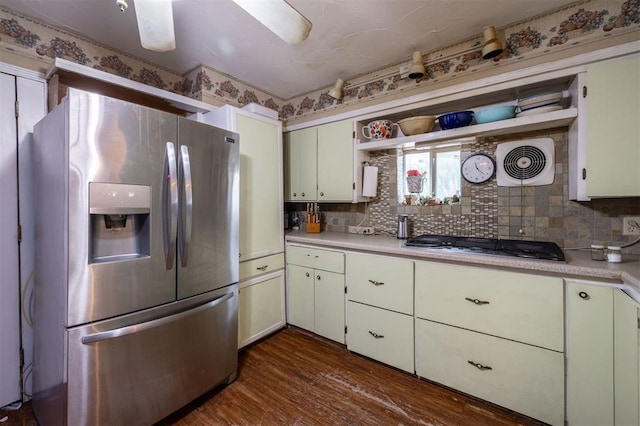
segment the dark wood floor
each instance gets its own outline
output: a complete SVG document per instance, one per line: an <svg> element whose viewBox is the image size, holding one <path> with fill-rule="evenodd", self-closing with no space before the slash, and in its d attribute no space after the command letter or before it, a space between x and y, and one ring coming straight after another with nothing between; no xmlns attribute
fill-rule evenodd
<svg viewBox="0 0 640 426"><path fill-rule="evenodd" d="M345 347L295 328L289 328L240 352L238 378L230 385L220 387L198 399L158 424L179 426L239 425L456 425L541 425L534 420L423 380L347 351ZM36 425L29 403L17 412L0 412L0 419L5 415L9 416L8 422L1 424L29 426Z"/></svg>

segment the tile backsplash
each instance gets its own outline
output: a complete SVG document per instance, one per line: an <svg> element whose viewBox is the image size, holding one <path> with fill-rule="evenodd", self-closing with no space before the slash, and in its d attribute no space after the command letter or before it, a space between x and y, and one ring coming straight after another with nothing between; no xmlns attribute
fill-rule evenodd
<svg viewBox="0 0 640 426"><path fill-rule="evenodd" d="M622 236L622 218L627 215L640 216L640 198L597 199L587 202L570 201L568 197L568 138L566 128L498 138L483 138L472 144L462 146L461 159L478 152L486 153L494 158L497 145L502 142L528 138L551 137L555 144L555 174L552 185L512 187L498 187L495 178L484 184L472 185L463 180L460 203L448 205L428 206L399 205L398 200L397 164L395 150L382 153L372 153L371 164L378 167L378 196L368 203L352 204L321 204L324 229L329 231L346 232L349 225L373 226L377 233L395 234L397 215L403 213L409 215L409 236L429 233L464 236L540 240L554 241L563 248L584 247L597 243L621 245L633 241L634 237ZM624 249L628 253L640 253L640 244ZM304 205L289 204L285 207L290 211L304 209Z"/></svg>

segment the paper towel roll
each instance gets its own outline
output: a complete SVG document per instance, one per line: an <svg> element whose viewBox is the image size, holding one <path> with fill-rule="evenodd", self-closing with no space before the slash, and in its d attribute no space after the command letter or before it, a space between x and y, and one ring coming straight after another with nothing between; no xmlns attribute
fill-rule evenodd
<svg viewBox="0 0 640 426"><path fill-rule="evenodd" d="M378 167L372 166L364 166L363 181L362 195L368 197L375 197L377 193L378 171Z"/></svg>

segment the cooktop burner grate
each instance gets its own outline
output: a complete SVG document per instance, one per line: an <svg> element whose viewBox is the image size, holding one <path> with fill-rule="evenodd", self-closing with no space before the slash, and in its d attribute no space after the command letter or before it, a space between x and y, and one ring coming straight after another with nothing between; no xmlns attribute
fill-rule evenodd
<svg viewBox="0 0 640 426"><path fill-rule="evenodd" d="M564 254L558 245L552 242L485 238L463 237L436 235L431 235L427 234L409 238L404 245L408 247L424 248L447 249L456 249L460 251L534 259L561 261L565 261Z"/></svg>

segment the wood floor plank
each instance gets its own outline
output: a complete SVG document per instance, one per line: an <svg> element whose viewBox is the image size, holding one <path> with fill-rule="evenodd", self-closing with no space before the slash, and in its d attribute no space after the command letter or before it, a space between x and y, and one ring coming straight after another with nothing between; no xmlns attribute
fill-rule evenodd
<svg viewBox="0 0 640 426"><path fill-rule="evenodd" d="M161 425L189 426L195 425L401 425L463 426L468 425L542 425L540 422L394 369L348 351L345 347L293 327L289 328L240 352L238 378L233 384L214 390L163 421Z"/></svg>

